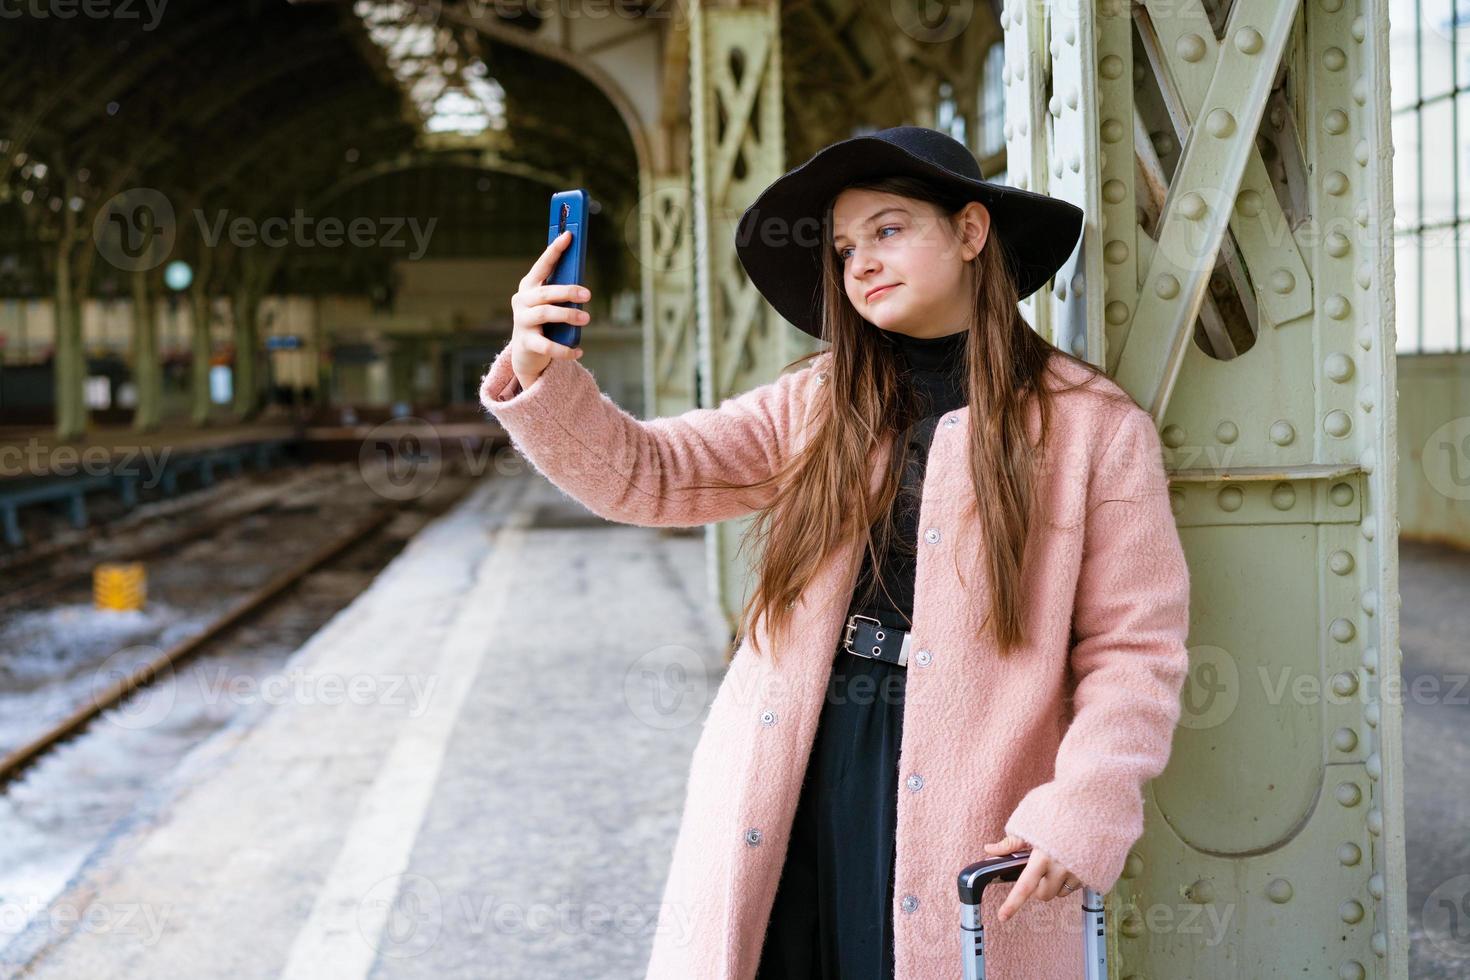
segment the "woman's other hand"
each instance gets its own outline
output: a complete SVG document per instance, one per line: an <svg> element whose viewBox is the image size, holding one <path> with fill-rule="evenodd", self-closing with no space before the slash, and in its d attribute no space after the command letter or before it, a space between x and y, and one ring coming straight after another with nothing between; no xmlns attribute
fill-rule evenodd
<svg viewBox="0 0 1470 980"><path fill-rule="evenodd" d="M1040 849L1030 848L1029 843L1011 834L999 841L984 845L988 854L993 857L1030 849L1031 853L1019 879L1009 892L998 913L999 921L1006 921L1027 900L1033 896L1042 901L1048 901L1059 896L1071 895L1083 884L1063 866Z"/></svg>

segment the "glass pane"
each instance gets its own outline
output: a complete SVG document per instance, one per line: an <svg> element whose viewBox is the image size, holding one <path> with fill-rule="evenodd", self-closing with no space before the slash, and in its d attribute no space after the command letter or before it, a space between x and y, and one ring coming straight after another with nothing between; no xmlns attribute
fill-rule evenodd
<svg viewBox="0 0 1470 980"><path fill-rule="evenodd" d="M1454 41L1456 29L1453 25L1453 0L1420 0L1421 6L1420 29L1422 33L1422 51L1418 54L1423 81L1423 98L1427 99L1452 91L1451 69L1456 53Z"/></svg>
<svg viewBox="0 0 1470 980"><path fill-rule="evenodd" d="M1401 353L1414 353L1418 351L1418 244L1416 235L1400 234L1395 236L1395 289L1397 350Z"/></svg>
<svg viewBox="0 0 1470 980"><path fill-rule="evenodd" d="M1423 150L1423 171L1424 221L1426 225L1450 221L1454 215L1453 175L1454 171L1453 117L1454 101L1446 99L1424 108L1422 118Z"/></svg>
<svg viewBox="0 0 1470 980"><path fill-rule="evenodd" d="M1470 336L1470 327L1466 327L1470 320L1470 226L1462 225L1458 231L1456 246L1456 254L1461 292L1459 311L1456 326L1455 351L1464 353L1467 349L1467 336Z"/></svg>
<svg viewBox="0 0 1470 980"><path fill-rule="evenodd" d="M981 109L981 155L988 156L998 152L1004 145L1004 111L1005 95L1003 78L1004 56L1004 42L998 42L991 45L987 52L983 79L979 102Z"/></svg>
<svg viewBox="0 0 1470 980"><path fill-rule="evenodd" d="M1459 184L1458 196L1459 200L1458 215L1462 218L1470 217L1470 92L1461 92L1456 98L1457 124L1459 128L1458 149L1454 165ZM1431 179L1431 174L1426 171L1426 183Z"/></svg>
<svg viewBox="0 0 1470 980"><path fill-rule="evenodd" d="M946 81L940 81L938 88L938 97L936 111L936 124L934 128L951 136L961 143L966 143L965 118L959 113L952 85Z"/></svg>
<svg viewBox="0 0 1470 980"><path fill-rule="evenodd" d="M1470 82L1470 0L1455 0L1458 10L1457 26L1454 32L1454 53L1457 63L1457 88L1464 89Z"/></svg>
<svg viewBox="0 0 1470 980"><path fill-rule="evenodd" d="M1396 222L1401 228L1416 228L1419 221L1418 170L1419 148L1418 143L1419 121L1417 113L1410 111L1392 117L1392 135L1394 147L1393 164L1394 195Z"/></svg>
<svg viewBox="0 0 1470 980"><path fill-rule="evenodd" d="M1391 105L1395 108L1412 105L1417 98L1417 21L1415 15L1415 0L1390 0L1390 75Z"/></svg>
<svg viewBox="0 0 1470 980"><path fill-rule="evenodd" d="M1424 352L1445 352L1454 350L1456 337L1456 303L1457 249L1453 229L1439 229L1425 234L1423 255L1424 275L1424 291L1421 302L1424 313Z"/></svg>

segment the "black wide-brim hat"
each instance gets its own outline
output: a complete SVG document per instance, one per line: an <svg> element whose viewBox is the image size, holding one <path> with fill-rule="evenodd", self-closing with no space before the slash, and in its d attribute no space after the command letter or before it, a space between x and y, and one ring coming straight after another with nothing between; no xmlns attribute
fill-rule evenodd
<svg viewBox="0 0 1470 980"><path fill-rule="evenodd" d="M962 143L935 129L902 125L830 144L768 186L741 216L736 228L736 254L753 284L783 317L808 334L821 337L821 248L833 246L821 239L824 210L836 194L855 181L884 176L907 175L928 179L980 202L989 210L992 228L998 230L1021 300L1043 286L1072 255L1083 229L1084 212L1070 202L982 179L978 161Z"/></svg>

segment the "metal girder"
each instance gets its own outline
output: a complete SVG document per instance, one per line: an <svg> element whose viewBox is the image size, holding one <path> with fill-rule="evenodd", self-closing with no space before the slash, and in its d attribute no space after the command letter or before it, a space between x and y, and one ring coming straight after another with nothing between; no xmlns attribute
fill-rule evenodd
<svg viewBox="0 0 1470 980"><path fill-rule="evenodd" d="M725 397L767 380L779 365L781 348L762 343L772 335L772 314L752 284L740 272L729 230L755 193L783 172L780 133L779 33L774 7L708 8L701 4L693 6L693 113L695 222L701 331L709 331L702 358L705 369L701 404L712 406Z"/></svg>
<svg viewBox="0 0 1470 980"><path fill-rule="evenodd" d="M699 405L699 394L695 385L698 350L694 305L694 231L689 182L682 173L654 178L650 194L642 198L643 246L646 296L652 305L651 328L644 345L645 397L646 416L657 417L676 415Z"/></svg>
<svg viewBox="0 0 1470 980"><path fill-rule="evenodd" d="M230 184L236 177L265 159L275 159L286 148L293 146L309 134L320 134L325 126L335 120L340 120L344 109L359 102L360 94L347 90L339 98L320 99L302 106L309 110L285 120L244 149L231 150L219 165L205 168L209 180L195 188L187 188L189 194L203 198ZM396 128L396 124L378 125L367 130Z"/></svg>
<svg viewBox="0 0 1470 980"><path fill-rule="evenodd" d="M251 92L329 57L331 52L322 43L332 35L297 37L266 65L239 65L234 73L220 80L218 84L196 92L173 107L148 140L129 158L132 164L120 179L127 180L153 160L163 158L174 148L168 139L172 134L168 127L177 121L187 120L196 128L202 130L220 113L248 98Z"/></svg>
<svg viewBox="0 0 1470 980"><path fill-rule="evenodd" d="M1168 176L1154 148L1149 134L1135 105L1134 117L1135 123L1134 134L1140 182L1144 195L1144 209L1156 216L1162 213L1168 190ZM1199 318L1214 350L1234 350L1234 345L1224 322L1224 317L1213 296L1208 291L1203 300ZM1148 267L1157 245L1142 227L1137 237L1139 257L1138 268ZM1251 331L1255 331L1256 318L1253 297L1247 290L1244 295L1251 298L1248 309ZM1222 244L1222 248L1229 248L1231 239L1227 237ZM1232 260L1235 252L1230 249Z"/></svg>
<svg viewBox="0 0 1470 980"><path fill-rule="evenodd" d="M648 122L641 118L634 97L603 62L609 52L596 47L597 41L591 40L584 46L567 30L546 30L546 34L560 34L560 40L554 41L512 25L495 16L485 16L488 4L462 7L445 5L439 13L443 21L470 30L502 44L528 52L566 66L587 79L600 90L620 117L634 147L640 172L653 167L653 151L650 143Z"/></svg>
<svg viewBox="0 0 1470 980"><path fill-rule="evenodd" d="M1032 306L1040 321L1056 323L1059 342L1107 368L1158 421L1173 511L1191 566L1190 671L1169 766L1145 791L1145 829L1109 899L1111 961L1122 976L1257 977L1326 973L1363 978L1407 976L1401 714L1399 680L1391 154L1387 80L1387 9L1383 3L1235 1L1217 31L1198 3L1091 1L1037 13L1031 5L1006 5L1008 138L1015 182L1078 203L1089 216L1079 249ZM1273 167L1259 166L1258 138L1277 141ZM1258 317L1264 328L1243 353L1236 342Z"/></svg>
<svg viewBox="0 0 1470 980"><path fill-rule="evenodd" d="M691 117L695 274L700 374L699 405L712 408L729 396L772 379L797 350L796 332L779 317L744 275L735 253L733 227L759 190L784 173L779 5L775 0L744 7L710 6L703 0L692 0L690 7L691 55ZM751 569L737 560L739 535L745 520L710 525L707 535L711 588L732 623L742 605Z"/></svg>
<svg viewBox="0 0 1470 980"><path fill-rule="evenodd" d="M1002 5L999 20L1004 38L1004 111L1009 183L1020 188L1067 198L1081 205L1079 188L1049 187L1047 168L1049 127L1047 96L1051 83L1047 58L1046 20L1027 4ZM1097 134L1084 127L1075 132L1064 161L1062 152L1054 154L1053 169L1057 182L1079 180L1082 160L1098 160ZM1040 291L1020 303L1023 315L1035 330L1077 353L1083 338L1066 336L1066 324L1052 325L1053 309ZM1094 68L1084 60L1063 60L1056 70L1072 74L1058 81L1056 87L1065 94L1067 108L1077 112L1079 93L1098 90L1102 83L1094 77ZM1055 277L1056 298L1066 300L1069 289L1082 285L1073 259ZM1073 25L1071 43L1078 44L1078 27ZM1095 346L1090 338L1085 339L1088 352ZM1132 187L1130 166L1129 194Z"/></svg>
<svg viewBox="0 0 1470 980"><path fill-rule="evenodd" d="M1257 127L1242 127L1240 139L1247 144L1244 172L1230 212L1229 229L1245 267L1258 280L1286 283L1288 277L1296 286L1283 292L1275 287L1262 291L1259 306L1269 325L1281 326L1311 314L1313 301L1310 276L1254 140ZM1200 0L1149 0L1146 6L1152 16L1140 23L1140 40L1152 63L1178 137L1182 143L1192 130L1214 80L1222 71L1221 50ZM1277 73L1273 70L1255 72L1258 79L1272 80ZM1249 61L1245 70L1255 70Z"/></svg>
<svg viewBox="0 0 1470 980"><path fill-rule="evenodd" d="M472 155L417 151L356 170L321 188L306 206L307 211L319 209L353 188L380 178L412 170L445 167L459 167L517 176L548 186L568 186L573 182L570 175L546 170L503 159L493 153L480 153Z"/></svg>
<svg viewBox="0 0 1470 980"><path fill-rule="evenodd" d="M93 51L80 67L68 64L69 71L45 85L36 87L36 95L29 112L19 119L13 118L0 111L3 127L12 142L9 152L0 156L0 183L7 181L16 153L26 151L32 132L47 131L62 136L72 132L73 119L58 119L57 107L65 100L79 101L84 93L90 106L111 101L130 89L150 72L155 71L184 46L198 41L234 17L229 8L223 8L192 22L178 34L168 36L164 42L147 48L140 52L129 49L126 56L109 57L106 51ZM18 67L28 63L23 59L15 59L12 63ZM2 90L13 91L9 84Z"/></svg>
<svg viewBox="0 0 1470 980"><path fill-rule="evenodd" d="M1274 0L1239 0L1233 9L1227 32L1234 42L1221 48L1204 97L1198 104L1198 123L1192 127L1166 201L1157 246L1140 280L1132 317L1118 345L1109 347L1109 372L1158 419L1163 415L1220 249L1222 238L1235 210L1253 206L1237 200L1247 162L1252 156L1267 97L1300 3ZM1296 280L1285 267L1287 255L1272 255L1271 291L1284 295L1296 290ZM1119 238L1104 246L1105 252L1127 247ZM1261 241L1247 233L1242 218L1242 231L1248 241Z"/></svg>

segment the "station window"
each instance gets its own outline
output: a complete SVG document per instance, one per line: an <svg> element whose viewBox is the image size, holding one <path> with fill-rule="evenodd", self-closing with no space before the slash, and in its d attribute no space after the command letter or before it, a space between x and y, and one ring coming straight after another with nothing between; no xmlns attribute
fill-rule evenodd
<svg viewBox="0 0 1470 980"><path fill-rule="evenodd" d="M1390 15L1390 78L1394 198L1394 252L1397 350L1400 354L1464 352L1467 348L1465 322L1470 313L1470 191L1470 0L1392 0Z"/></svg>

